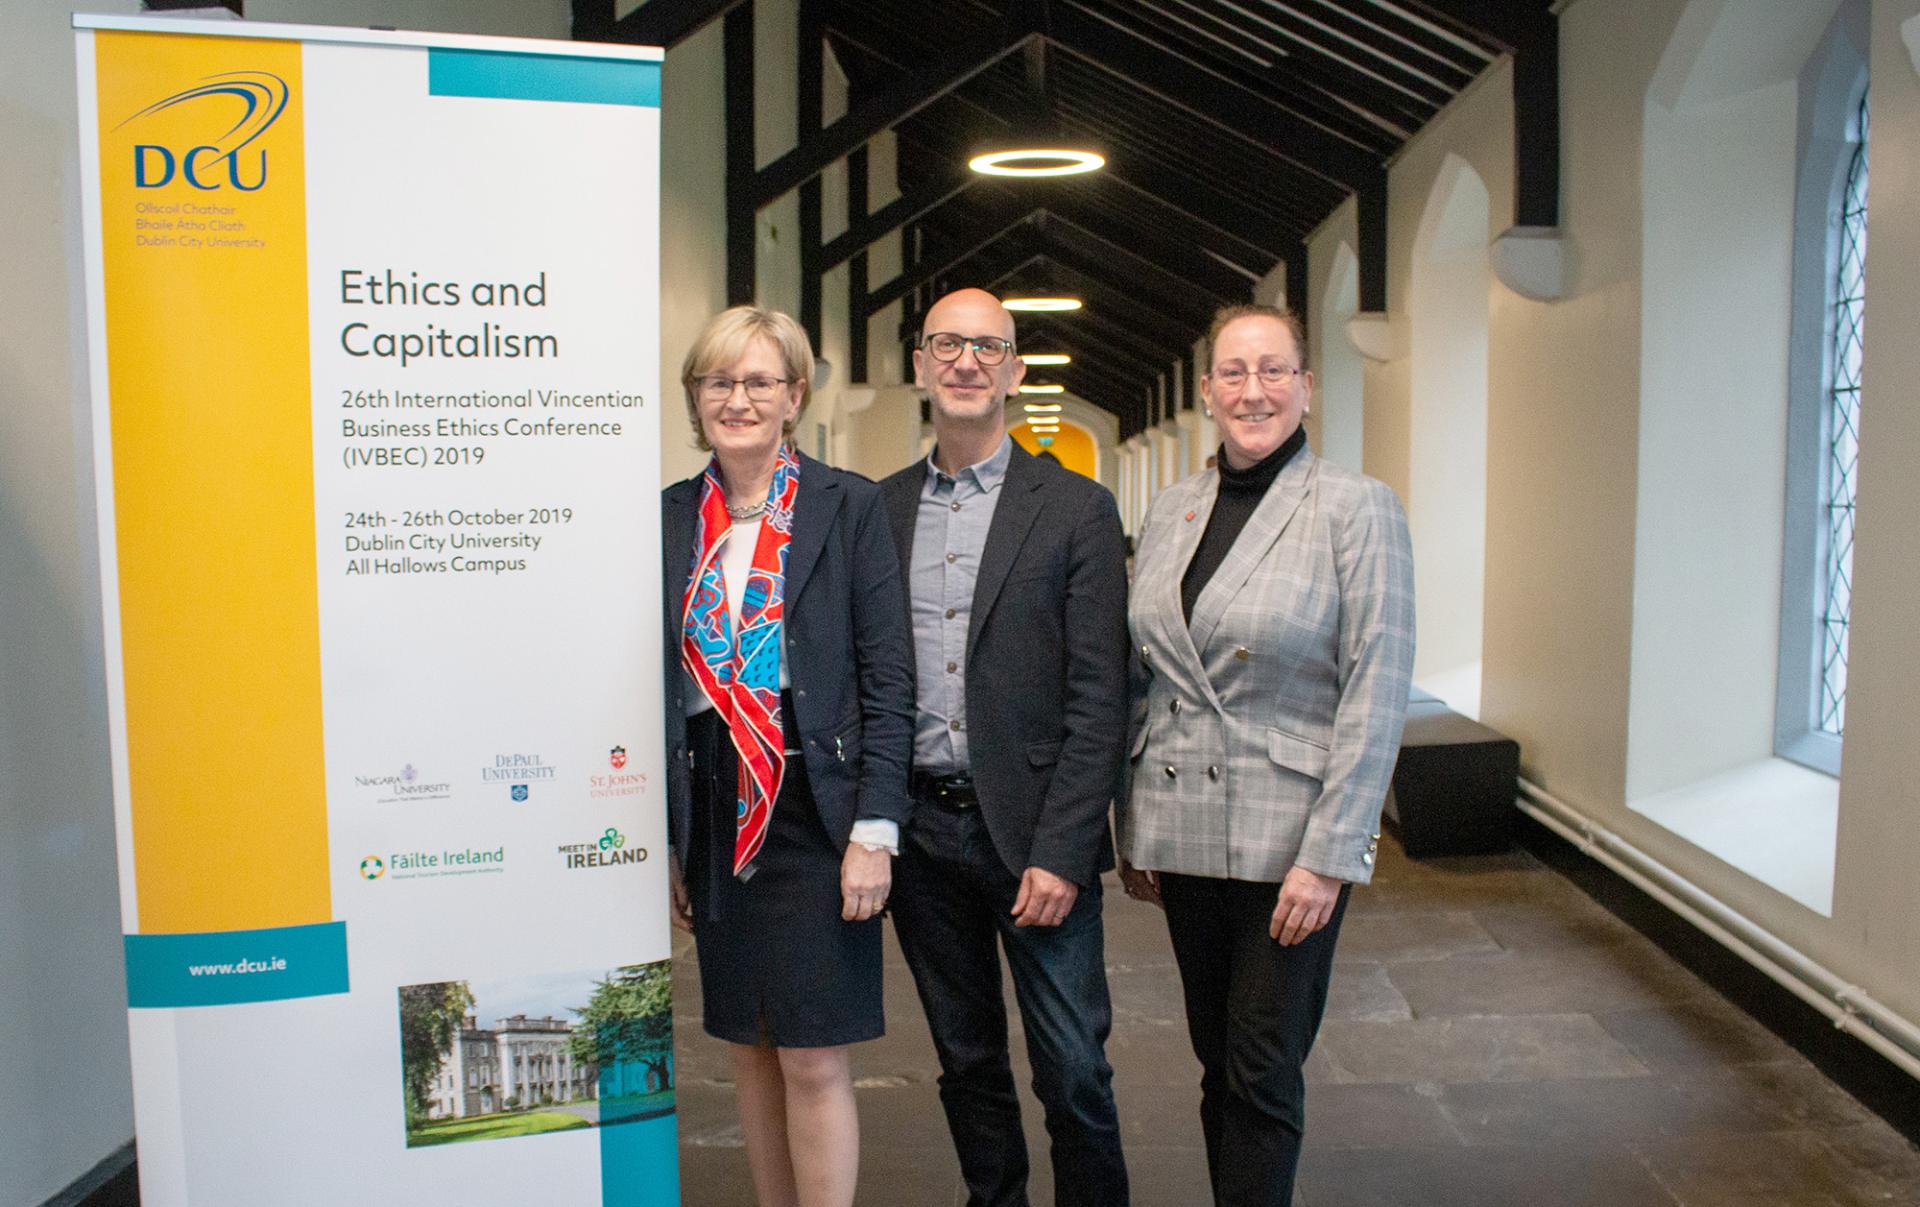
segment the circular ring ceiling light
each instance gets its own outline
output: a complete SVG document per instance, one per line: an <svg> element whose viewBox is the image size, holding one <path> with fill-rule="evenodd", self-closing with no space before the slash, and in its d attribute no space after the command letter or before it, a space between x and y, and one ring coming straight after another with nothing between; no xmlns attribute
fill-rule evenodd
<svg viewBox="0 0 1920 1207"><path fill-rule="evenodd" d="M976 156L969 161L969 169L982 174L1009 177L1055 177L1082 174L1099 170L1106 164L1104 157L1094 152L1082 149L1041 147L997 151Z"/></svg>
<svg viewBox="0 0 1920 1207"><path fill-rule="evenodd" d="M1002 303L1003 308L1010 311L1033 312L1064 312L1082 309L1082 300L1072 297L1048 296L1046 297L1017 297L1005 299Z"/></svg>

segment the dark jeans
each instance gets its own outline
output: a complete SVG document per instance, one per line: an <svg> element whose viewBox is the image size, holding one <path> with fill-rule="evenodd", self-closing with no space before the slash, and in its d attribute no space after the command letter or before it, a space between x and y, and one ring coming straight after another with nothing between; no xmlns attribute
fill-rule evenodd
<svg viewBox="0 0 1920 1207"><path fill-rule="evenodd" d="M1337 936L1351 888L1343 887L1329 925L1292 947L1281 946L1268 933L1280 885L1161 873L1159 881L1172 943L1183 983L1192 1046L1203 1067L1201 1117L1215 1202L1222 1207L1290 1207L1304 1126L1305 1083L1302 1070L1324 1014Z"/></svg>
<svg viewBox="0 0 1920 1207"><path fill-rule="evenodd" d="M969 1192L969 1207L1026 1207L1029 1164L1011 1066L998 948L1004 948L1025 1030L1034 1083L1051 1140L1056 1204L1065 1207L1125 1207L1130 1197L1104 1044L1111 1029L1111 1008L1104 966L1100 884L1082 889L1067 920L1057 928L1015 928L1010 912L1020 883L999 858L977 809L954 813L924 801L917 809L904 844L890 905L941 1062L940 1095Z"/></svg>

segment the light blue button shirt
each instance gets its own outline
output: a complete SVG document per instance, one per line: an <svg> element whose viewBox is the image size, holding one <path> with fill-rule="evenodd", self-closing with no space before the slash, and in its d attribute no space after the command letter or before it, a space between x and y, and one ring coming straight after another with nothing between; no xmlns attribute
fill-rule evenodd
<svg viewBox="0 0 1920 1207"><path fill-rule="evenodd" d="M914 769L939 776L971 770L966 726L965 659L973 596L988 532L1011 457L1012 439L1005 437L991 457L950 476L936 467L932 454L928 457L926 481L919 502L910 570L911 610L917 666L917 718L914 748Z"/></svg>

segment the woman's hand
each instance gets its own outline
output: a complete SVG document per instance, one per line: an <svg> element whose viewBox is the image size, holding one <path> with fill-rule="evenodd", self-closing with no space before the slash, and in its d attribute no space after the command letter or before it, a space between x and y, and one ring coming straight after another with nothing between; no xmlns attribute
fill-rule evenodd
<svg viewBox="0 0 1920 1207"><path fill-rule="evenodd" d="M1324 927L1331 919L1343 882L1296 865L1285 875L1270 926L1270 936L1282 945L1297 944Z"/></svg>
<svg viewBox="0 0 1920 1207"><path fill-rule="evenodd" d="M1137 869L1123 858L1119 863L1118 872L1128 896L1165 909L1160 895L1157 872Z"/></svg>
<svg viewBox="0 0 1920 1207"><path fill-rule="evenodd" d="M671 925L692 934L694 928L689 894L686 888L677 854L670 853L669 864L671 910L670 917Z"/></svg>
<svg viewBox="0 0 1920 1207"><path fill-rule="evenodd" d="M890 889L892 856L886 849L869 850L859 842L849 842L842 864L843 920L851 922L865 921L877 915L884 907Z"/></svg>

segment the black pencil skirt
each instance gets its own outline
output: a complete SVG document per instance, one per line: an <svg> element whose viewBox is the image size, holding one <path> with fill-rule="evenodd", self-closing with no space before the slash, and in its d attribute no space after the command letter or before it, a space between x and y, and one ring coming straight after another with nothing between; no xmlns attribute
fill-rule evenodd
<svg viewBox="0 0 1920 1207"><path fill-rule="evenodd" d="M744 882L731 874L737 806L738 755L719 715L710 709L688 719L689 747L693 755L693 823L686 877L695 915L695 945L703 992L703 1026L710 1035L732 1043L796 1048L838 1046L883 1036L881 923L878 917L852 924L841 919L841 851L824 827L812 795L789 701L782 697L788 755L782 786L753 875Z"/></svg>

